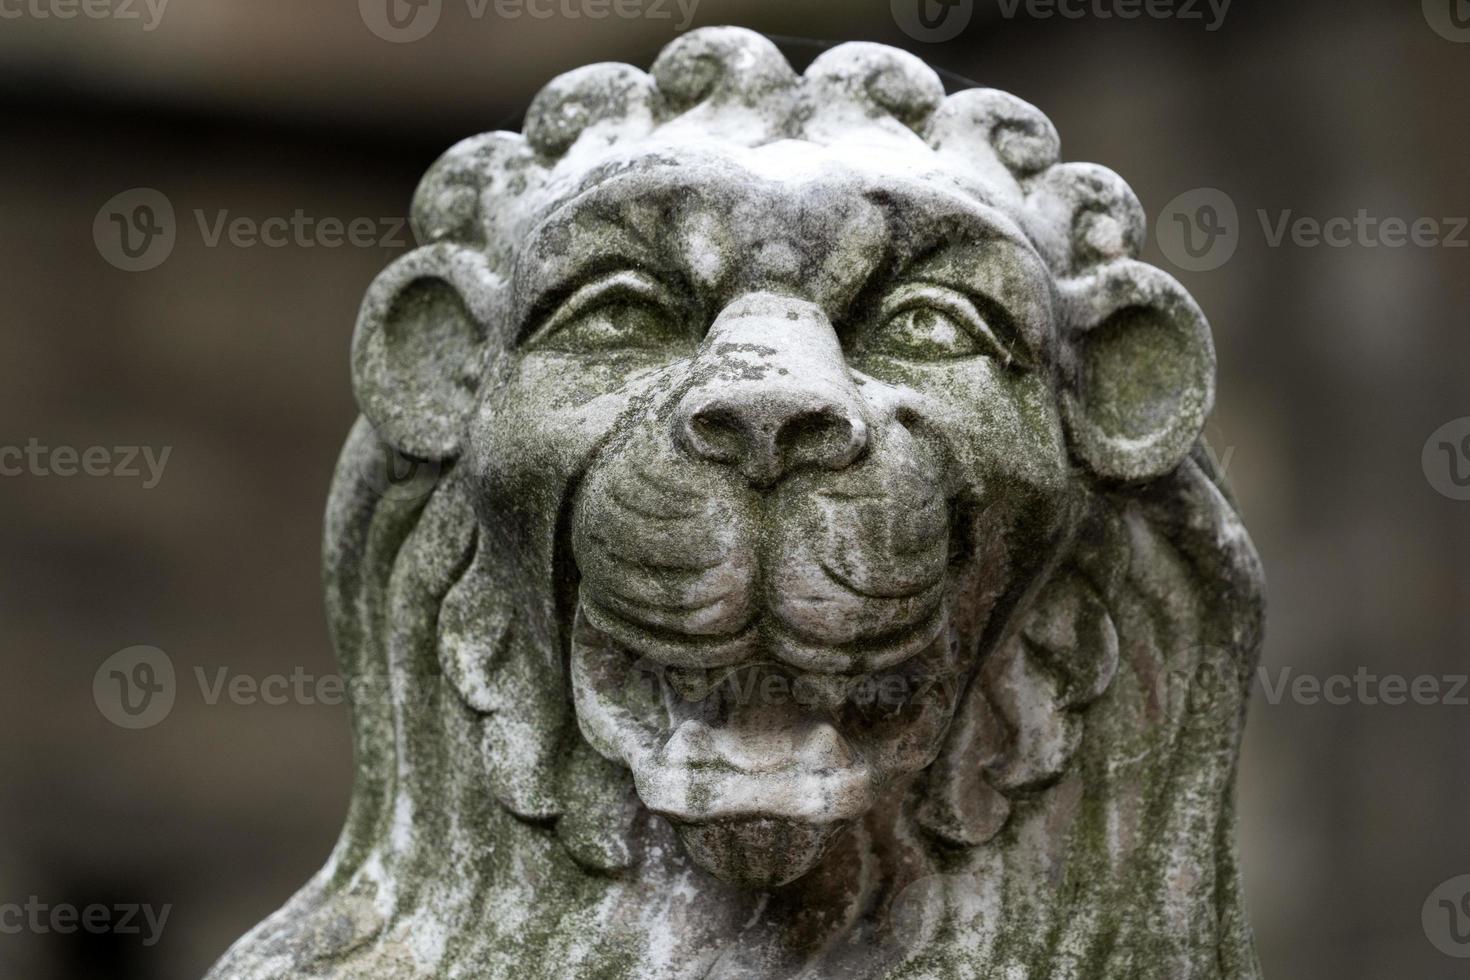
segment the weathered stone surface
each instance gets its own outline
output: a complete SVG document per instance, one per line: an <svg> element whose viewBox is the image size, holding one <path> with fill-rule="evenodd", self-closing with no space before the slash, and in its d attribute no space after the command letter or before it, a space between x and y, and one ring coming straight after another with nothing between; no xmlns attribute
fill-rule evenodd
<svg viewBox="0 0 1470 980"><path fill-rule="evenodd" d="M211 976L224 980L280 978L1092 978L1244 980L1258 976L1237 884L1232 794L1247 682L1261 637L1260 569L1199 439L1213 397L1214 357L1205 318L1178 282L1138 260L1145 218L1124 181L1099 166L1059 163L1057 133L1037 109L998 91L944 92L933 72L909 54L868 43L833 48L798 78L770 43L744 30L697 30L668 47L650 71L596 64L554 80L532 104L524 136L500 133L465 140L431 168L413 202L420 249L391 265L368 291L353 348L353 376L364 416L345 448L326 523L326 577L333 634L356 699L357 790L340 844L317 879L228 953ZM419 493L383 492L384 450L420 461Z"/></svg>

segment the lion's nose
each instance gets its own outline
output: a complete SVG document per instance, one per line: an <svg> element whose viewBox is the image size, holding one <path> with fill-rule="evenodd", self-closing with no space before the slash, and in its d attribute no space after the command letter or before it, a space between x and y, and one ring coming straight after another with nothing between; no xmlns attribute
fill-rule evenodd
<svg viewBox="0 0 1470 980"><path fill-rule="evenodd" d="M805 466L837 470L847 467L860 455L867 441L866 424L841 401L808 391L781 386L774 390L742 392L708 398L688 413L684 421L684 441L690 451L703 458L736 466L756 487L772 485L789 471Z"/></svg>
<svg viewBox="0 0 1470 980"><path fill-rule="evenodd" d="M754 486L767 488L795 469L807 467L841 470L856 461L867 447L868 429L862 406L832 326L817 307L805 301L767 293L747 294L727 307L715 321L692 367L693 376L700 379L682 398L673 416L676 441L692 455L737 468Z"/></svg>

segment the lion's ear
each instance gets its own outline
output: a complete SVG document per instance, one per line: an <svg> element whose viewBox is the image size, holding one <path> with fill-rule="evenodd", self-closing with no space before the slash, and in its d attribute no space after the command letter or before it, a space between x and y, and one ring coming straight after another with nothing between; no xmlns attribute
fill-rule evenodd
<svg viewBox="0 0 1470 980"><path fill-rule="evenodd" d="M352 354L353 382L359 405L380 436L405 455L444 462L459 455L466 422L473 409L485 369L490 338L503 282L477 250L445 243L423 247L399 259L381 273L367 291L356 326Z"/></svg>
<svg viewBox="0 0 1470 980"><path fill-rule="evenodd" d="M1215 356L1209 328L1202 311L1181 285L1162 270L1130 259L1119 259L1067 283L1071 363L1062 404L1076 455L1101 479L1131 482L1149 481L1170 472L1186 457L1202 430L1214 399Z"/></svg>

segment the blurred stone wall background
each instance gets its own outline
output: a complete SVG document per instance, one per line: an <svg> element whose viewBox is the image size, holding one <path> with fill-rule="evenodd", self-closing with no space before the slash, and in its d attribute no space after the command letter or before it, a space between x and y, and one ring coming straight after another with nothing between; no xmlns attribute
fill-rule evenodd
<svg viewBox="0 0 1470 980"><path fill-rule="evenodd" d="M365 218L389 232L425 167L461 136L516 126L528 99L554 74L599 59L648 65L684 17L672 0L665 18L591 20L585 0L557 0L549 18L509 17L450 0L426 38L393 44L368 29L373 0L171 0L157 19L141 0L106 17L57 17L71 0L0 0L0 445L172 448L162 478L0 476L0 745L0 903L169 905L162 936L0 930L0 977L194 979L238 935L279 904L324 861L343 817L352 768L346 707L208 700L197 677L331 674L318 572L320 520L335 454L354 416L346 369L349 337L363 289L402 245L214 245L195 218ZM1259 216L1436 218L1443 236L1470 210L1470 44L1456 42L1464 0L1236 2L1220 24L1201 0L1202 19L1101 17L1117 0L1072 19L1003 0L959 0L963 31L939 44L901 30L904 0L699 0L692 24L736 23L777 36L799 68L836 39L897 43L958 76L1010 90L1043 108L1059 126L1067 159L1102 162L1129 178L1153 219L1182 193L1216 187L1236 206L1234 257L1209 270L1151 243L1148 257L1178 275L1211 316L1220 356L1220 399L1210 434L1266 563L1270 592L1267 674L1450 676L1470 671L1470 504L1437 491L1420 455L1433 431L1470 413L1469 248L1386 245L1356 232L1344 247L1271 241ZM1249 900L1268 980L1460 977L1467 969L1426 900L1440 883L1470 871L1470 705L1272 698L1258 685L1243 763L1240 810ZM178 674L178 698L166 720L136 732L111 724L93 700L93 675L111 654L137 644L165 650ZM151 272L115 269L94 241L94 217L113 195L142 186L163 192L178 216L174 250Z"/></svg>

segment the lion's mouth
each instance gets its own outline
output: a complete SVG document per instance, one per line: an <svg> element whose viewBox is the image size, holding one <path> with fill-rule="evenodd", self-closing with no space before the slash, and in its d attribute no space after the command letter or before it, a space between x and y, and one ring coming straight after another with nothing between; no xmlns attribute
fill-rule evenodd
<svg viewBox="0 0 1470 980"><path fill-rule="evenodd" d="M956 664L959 641L951 627L952 514L933 461L900 430L876 437L863 464L837 472L799 472L760 494L727 468L692 464L662 442L627 448L591 473L574 511L571 545L580 583L571 661L573 691L582 731L600 754L629 766L641 802L673 823L696 862L721 878L770 885L809 871L838 833L873 807L885 785L932 762L958 697Z"/></svg>
<svg viewBox="0 0 1470 980"><path fill-rule="evenodd" d="M699 644L694 640L659 637L656 656L634 642L642 631L599 610L596 600L583 594L574 630L571 670L578 717L585 736L602 754L628 765L643 805L672 821L697 863L722 878L769 885L792 879L809 870L839 833L873 806L879 789L893 776L927 766L954 700L954 647L942 608L918 630L881 646L866 646L863 664L883 666L850 674L799 669L789 649L772 656L769 637L745 637L742 659L721 667L679 666L664 657L670 643ZM857 659L834 651L826 660L857 664Z"/></svg>

